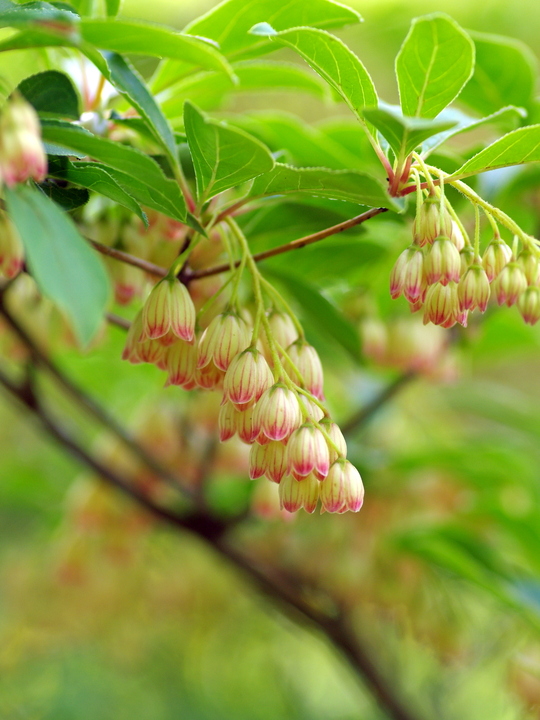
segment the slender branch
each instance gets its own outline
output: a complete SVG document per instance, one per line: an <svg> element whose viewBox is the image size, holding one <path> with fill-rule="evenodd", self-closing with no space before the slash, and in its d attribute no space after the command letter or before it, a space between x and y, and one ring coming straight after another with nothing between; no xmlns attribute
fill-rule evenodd
<svg viewBox="0 0 540 720"><path fill-rule="evenodd" d="M382 213L387 212L387 208L373 208L360 215L316 233L297 239L291 242L251 256L257 262L281 254L302 248L308 245L344 231L361 224L374 217ZM191 281L228 271L232 268L229 263L225 263L213 267L191 272L186 280ZM234 266L237 267L241 261L237 261Z"/></svg>
<svg viewBox="0 0 540 720"><path fill-rule="evenodd" d="M153 457L129 434L125 428L121 425L79 387L65 375L55 363L40 349L29 335L2 304L0 304L0 313L6 320L12 329L29 350L33 359L51 375L78 404L84 408L99 422L115 435L145 464L159 477L169 485L185 493L189 492L183 483L166 469Z"/></svg>
<svg viewBox="0 0 540 720"><path fill-rule="evenodd" d="M120 316L115 313L110 313L110 312L105 315L106 320L111 324L115 325L125 330L129 330L131 326L131 322L125 318Z"/></svg>
<svg viewBox="0 0 540 720"><path fill-rule="evenodd" d="M89 238L86 238L91 245L99 252L107 256L117 260L136 267L152 275L163 277L167 276L168 270L160 266L120 250L105 245Z"/></svg>
<svg viewBox="0 0 540 720"><path fill-rule="evenodd" d="M359 411L351 416L346 422L340 425L342 431L345 435L349 435L360 428L371 420L372 416L388 402L396 396L401 390L404 387L417 377L412 371L399 376L382 390L367 404Z"/></svg>
<svg viewBox="0 0 540 720"><path fill-rule="evenodd" d="M122 477L100 462L83 448L45 412L30 385L16 386L0 369L0 382L8 392L30 410L49 434L75 458L96 472L102 479L128 495L155 516L179 529L189 531L208 543L231 563L250 577L263 593L279 603L280 607L289 614L308 622L311 627L324 634L347 659L371 692L393 720L418 720L415 714L409 710L395 691L395 683L383 673L370 656L369 650L358 637L343 614L331 615L314 607L302 597L302 592L296 592L279 578L275 570L270 568L266 573L226 542L226 531L235 524L236 520L227 522L209 514L203 510L181 516L155 503L147 496Z"/></svg>

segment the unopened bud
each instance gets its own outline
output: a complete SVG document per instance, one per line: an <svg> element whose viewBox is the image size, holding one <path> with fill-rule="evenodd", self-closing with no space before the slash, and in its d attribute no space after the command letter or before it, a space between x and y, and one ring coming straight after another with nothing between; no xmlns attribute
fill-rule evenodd
<svg viewBox="0 0 540 720"><path fill-rule="evenodd" d="M211 358L218 369L226 371L234 357L250 345L250 331L248 325L237 313L227 312L215 317L201 338L199 349L199 355L198 368L203 367L209 363Z"/></svg>
<svg viewBox="0 0 540 720"><path fill-rule="evenodd" d="M414 246L409 246L398 258L391 273L390 284L390 290L391 296L394 300L403 293L409 302L414 302L418 300L422 293L424 278L424 256L422 250Z"/></svg>
<svg viewBox="0 0 540 720"><path fill-rule="evenodd" d="M295 512L303 507L307 512L312 513L315 511L319 495L319 484L315 478L311 475L299 481L287 474L282 480L279 486L279 494L281 507L289 512Z"/></svg>
<svg viewBox="0 0 540 720"><path fill-rule="evenodd" d="M520 297L518 303L518 309L526 324L532 325L536 324L540 318L540 287L536 286L529 286Z"/></svg>
<svg viewBox="0 0 540 720"><path fill-rule="evenodd" d="M458 286L458 294L461 311L472 310L479 308L482 313L485 312L490 295L490 284L486 273L481 265L475 263L469 267L461 279Z"/></svg>
<svg viewBox="0 0 540 720"><path fill-rule="evenodd" d="M441 325L445 327L451 327L457 320L457 314L459 311L459 303L457 291L457 284L454 282L449 282L446 286L438 282L429 288L426 298L424 316L424 324L431 322L436 325Z"/></svg>
<svg viewBox="0 0 540 720"><path fill-rule="evenodd" d="M528 285L536 285L540 280L540 265L537 256L529 250L523 250L519 255L517 259L526 277Z"/></svg>
<svg viewBox="0 0 540 720"><path fill-rule="evenodd" d="M498 276L502 270L510 261L512 257L512 249L500 238L494 238L487 247L483 255L482 264L487 275L489 281L492 282L494 278Z"/></svg>
<svg viewBox="0 0 540 720"><path fill-rule="evenodd" d="M455 245L448 237L441 236L434 241L426 255L424 265L427 282L431 285L437 282L439 282L445 285L449 282L458 282L460 277L461 261L459 253Z"/></svg>
<svg viewBox="0 0 540 720"><path fill-rule="evenodd" d="M302 416L297 394L282 384L278 383L264 392L256 406L254 417L254 424L262 434L271 440L279 441L289 437L292 433L302 423Z"/></svg>
<svg viewBox="0 0 540 720"><path fill-rule="evenodd" d="M287 447L287 468L289 473L298 479L305 477L315 471L321 478L327 475L329 467L329 452L327 443L322 433L310 423L306 423L294 432L290 438Z"/></svg>
<svg viewBox="0 0 540 720"><path fill-rule="evenodd" d="M416 243L421 247L427 243L431 243L440 235L450 236L452 229L452 220L443 205L442 209L440 199L433 197L428 197L423 201L418 214L415 219L413 227L413 236Z"/></svg>
<svg viewBox="0 0 540 720"><path fill-rule="evenodd" d="M192 382L196 371L197 353L195 345L187 343L183 341L178 341L167 349L165 353L168 376L167 384L183 386Z"/></svg>
<svg viewBox="0 0 540 720"><path fill-rule="evenodd" d="M300 373L303 385L312 395L321 401L324 401L323 384L323 368L318 354L314 347L303 341L298 341L287 347L287 352L291 361Z"/></svg>
<svg viewBox="0 0 540 720"><path fill-rule="evenodd" d="M494 290L498 304L501 305L505 304L509 307L515 304L527 287L527 281L524 273L519 263L514 261L507 264L501 271L494 284Z"/></svg>
<svg viewBox="0 0 540 720"><path fill-rule="evenodd" d="M12 98L6 105L0 117L0 176L8 187L32 179L38 182L44 181L47 171L47 159L42 141L39 119L34 109L25 99L17 95Z"/></svg>
<svg viewBox="0 0 540 720"><path fill-rule="evenodd" d="M187 342L192 342L194 338L195 320L195 310L193 302L185 285L176 278L167 277L158 283L152 290L143 307L143 326L146 337L150 339L160 338L170 332Z"/></svg>
<svg viewBox="0 0 540 720"><path fill-rule="evenodd" d="M339 451L339 454L335 448L329 445L329 457L331 465L340 457L345 457L347 453L347 445L345 439L341 430L337 424L330 420L330 418L325 418L320 422L323 428Z"/></svg>
<svg viewBox="0 0 540 720"><path fill-rule="evenodd" d="M274 384L273 374L263 355L256 348L249 348L235 356L227 370L224 380L224 396L234 404L243 405L259 399L263 392Z"/></svg>

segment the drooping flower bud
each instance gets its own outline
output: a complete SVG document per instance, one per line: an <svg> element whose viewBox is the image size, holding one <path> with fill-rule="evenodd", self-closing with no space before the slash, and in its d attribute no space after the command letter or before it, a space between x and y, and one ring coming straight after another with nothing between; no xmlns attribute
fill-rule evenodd
<svg viewBox="0 0 540 720"><path fill-rule="evenodd" d="M470 246L466 246L460 251L461 269L461 275L463 275L467 270L475 261L476 255L473 248Z"/></svg>
<svg viewBox="0 0 540 720"><path fill-rule="evenodd" d="M521 266L518 262L514 261L507 264L501 271L494 283L494 290L498 304L501 305L505 304L509 307L515 304L527 287L527 281Z"/></svg>
<svg viewBox="0 0 540 720"><path fill-rule="evenodd" d="M485 312L490 296L490 284L486 272L480 264L476 263L469 267L461 279L458 286L458 294L461 311L479 309L482 313Z"/></svg>
<svg viewBox="0 0 540 720"><path fill-rule="evenodd" d="M490 282L499 275L502 270L510 261L512 257L512 249L500 238L494 238L487 247L483 255L482 264Z"/></svg>
<svg viewBox="0 0 540 720"><path fill-rule="evenodd" d="M142 311L139 312L134 319L127 333L124 349L121 356L123 360L126 360L133 364L138 364L142 361L138 353L138 348L143 332Z"/></svg>
<svg viewBox="0 0 540 720"><path fill-rule="evenodd" d="M183 386L192 382L196 371L197 355L196 346L182 341L178 341L167 349L165 353L168 376L167 384Z"/></svg>
<svg viewBox="0 0 540 720"><path fill-rule="evenodd" d="M236 427L238 436L242 442L250 445L254 443L258 433L254 425L253 420L254 408L251 407L243 410L236 410Z"/></svg>
<svg viewBox="0 0 540 720"><path fill-rule="evenodd" d="M324 412L314 400L304 395L299 395L298 399L302 408L306 418L312 421L318 422L322 418L324 417Z"/></svg>
<svg viewBox="0 0 540 720"><path fill-rule="evenodd" d="M339 459L331 465L328 475L320 484L320 497L323 509L330 513L350 511L357 512L361 509L363 503L364 489L360 475L354 466L348 461L344 459Z"/></svg>
<svg viewBox="0 0 540 720"><path fill-rule="evenodd" d="M286 457L287 451L287 446L282 442L270 441L267 445L263 446L266 448L266 461L265 474L268 479L275 483L279 484L286 472L287 466L287 461Z"/></svg>
<svg viewBox="0 0 540 720"><path fill-rule="evenodd" d="M302 422L302 415L297 394L281 383L277 383L264 392L256 406L254 417L254 426L264 435L271 440L279 441L289 437L292 433Z"/></svg>
<svg viewBox="0 0 540 720"><path fill-rule="evenodd" d="M320 421L322 426L329 436L333 443L339 450L339 454L333 447L329 446L329 459L331 464L335 462L340 457L345 457L347 453L347 445L345 439L341 430L337 424L330 420L330 418L324 418Z"/></svg>
<svg viewBox="0 0 540 720"><path fill-rule="evenodd" d="M451 222L451 231L449 237L452 241L460 253L465 247L465 239L461 230L458 224L453 220Z"/></svg>
<svg viewBox="0 0 540 720"><path fill-rule="evenodd" d="M445 285L449 282L458 282L460 277L461 259L458 251L455 245L448 237L440 236L434 241L426 255L424 263L424 267L427 281L430 285L439 282Z"/></svg>
<svg viewBox="0 0 540 720"><path fill-rule="evenodd" d="M221 442L225 442L233 437L236 433L236 414L237 412L231 402L227 402L221 405L218 418L219 436Z"/></svg>
<svg viewBox="0 0 540 720"><path fill-rule="evenodd" d="M274 384L273 374L263 355L256 348L249 348L235 356L226 372L224 380L224 397L237 405L244 405L259 399L263 392Z"/></svg>
<svg viewBox="0 0 540 720"><path fill-rule="evenodd" d="M143 307L143 326L146 337L150 339L160 338L171 332L176 336L188 342L192 342L194 338L195 322L195 309L187 288L176 278L166 277L153 288Z"/></svg>
<svg viewBox="0 0 540 720"><path fill-rule="evenodd" d="M207 365L213 359L215 366L221 370L226 371L234 357L250 345L250 331L246 322L236 313L229 311L215 317L203 334L199 346L199 354L198 367L201 368Z"/></svg>
<svg viewBox="0 0 540 720"><path fill-rule="evenodd" d="M268 320L272 334L275 340L282 348L286 348L298 339L298 332L290 316L279 312L274 311L269 315Z"/></svg>
<svg viewBox="0 0 540 720"><path fill-rule="evenodd" d="M3 213L0 216L0 275L8 279L12 279L21 271L24 264L24 249L16 229L9 217Z"/></svg>
<svg viewBox="0 0 540 720"><path fill-rule="evenodd" d="M450 236L452 229L452 219L444 207L441 208L441 203L439 199L435 197L428 197L423 202L413 224L413 236L416 243L422 248L426 243L431 243L440 235Z"/></svg>
<svg viewBox="0 0 540 720"><path fill-rule="evenodd" d="M289 475L283 477L279 486L279 494L281 507L289 512L295 512L303 507L309 513L313 513L316 508L319 495L319 484L315 478L311 475L300 481L296 480Z"/></svg>
<svg viewBox="0 0 540 720"><path fill-rule="evenodd" d="M392 298L395 299L403 293L409 302L414 302L420 298L422 291L424 275L424 256L422 251L416 246L411 246L403 251L398 258L391 273L390 284L390 293Z"/></svg>
<svg viewBox="0 0 540 720"><path fill-rule="evenodd" d="M321 401L324 401L323 382L323 368L318 354L314 347L303 341L298 341L287 347L287 352L291 361L300 373L305 388L314 396Z"/></svg>
<svg viewBox="0 0 540 720"><path fill-rule="evenodd" d="M223 382L224 375L223 371L216 367L213 361L203 367L196 370L194 378L197 386L201 388L201 389L212 390L219 388Z"/></svg>
<svg viewBox="0 0 540 720"><path fill-rule="evenodd" d="M38 182L44 181L47 171L47 159L42 141L39 119L33 107L21 96L16 95L6 105L0 117L0 176L8 187L12 187L16 184L32 179Z"/></svg>
<svg viewBox="0 0 540 720"><path fill-rule="evenodd" d="M250 479L256 479L263 476L265 473L267 465L267 452L268 445L260 445L256 443L251 446L249 457L249 473Z"/></svg>
<svg viewBox="0 0 540 720"><path fill-rule="evenodd" d="M310 423L306 423L294 432L287 443L287 472L297 479L305 477L314 472L321 478L327 475L330 463L328 446L326 440L320 430L316 428Z"/></svg>
<svg viewBox="0 0 540 720"><path fill-rule="evenodd" d="M436 325L441 325L445 327L451 327L457 320L457 314L459 311L459 303L457 291L457 284L454 282L450 282L446 286L438 282L429 288L426 298L424 316L423 320L426 325L429 321Z"/></svg>
<svg viewBox="0 0 540 720"><path fill-rule="evenodd" d="M532 325L536 324L540 319L540 287L536 286L529 286L520 297L518 303L518 309L526 324Z"/></svg>

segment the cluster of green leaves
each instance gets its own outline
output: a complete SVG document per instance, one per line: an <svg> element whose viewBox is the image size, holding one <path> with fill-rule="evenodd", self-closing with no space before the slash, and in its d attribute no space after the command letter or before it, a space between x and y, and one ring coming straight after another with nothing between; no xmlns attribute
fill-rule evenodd
<svg viewBox="0 0 540 720"><path fill-rule="evenodd" d="M0 42L5 67L14 51L46 49L48 69L21 79L8 72L5 79L32 103L42 118L43 137L49 154L50 178L40 189L66 210L72 211L95 192L146 220L143 208L153 209L203 232L204 215L214 197L220 204L268 198L293 210L309 202L324 211L329 200L342 200L336 214L346 217L358 212L354 206L382 207L398 212L403 208L386 192L384 163L388 172L399 171L415 148L426 155L457 134L488 125L511 131L479 153L453 165L453 180L502 166L540 160L540 126L523 125L535 111L533 68L529 52L517 43L491 36L470 36L451 19L440 14L416 19L395 61L401 106L390 106L379 100L373 81L360 59L327 28L338 28L361 20L356 12L329 0L316 0L307 4L284 2L277 11L270 0L247 4L229 0L178 32L166 27L118 19L119 2L106 2L107 17L88 17L85 2L59 6L45 2L15 3L3 0L0 10L0 24L15 31ZM86 344L98 328L107 300L104 273L67 217L29 188L11 192L7 204L27 248L29 264L44 293L58 303L70 317L81 341ZM211 110L219 108L227 98L244 91L287 88L343 102L353 111L351 121L318 128L279 113L218 119L202 112L192 100ZM82 107L80 93L59 62L65 55L86 57L116 90L114 121L135 133L146 151L107 138L98 122L74 125L84 111L108 112L104 106ZM314 311L334 337L357 356L358 339L328 299L320 295ZM305 60L315 74L300 65L269 61L260 57L281 48L289 48ZM130 60L140 55L161 58L151 79L145 82ZM69 260L69 270L35 246L49 242ZM188 209L186 199L184 174L194 177L195 208ZM461 99L476 115L448 108L463 90ZM305 282L299 301L318 295L315 286ZM298 278L281 273L281 280L295 290ZM58 225L53 240L49 226ZM306 270L300 262L295 276ZM280 274L276 262L271 272Z"/></svg>

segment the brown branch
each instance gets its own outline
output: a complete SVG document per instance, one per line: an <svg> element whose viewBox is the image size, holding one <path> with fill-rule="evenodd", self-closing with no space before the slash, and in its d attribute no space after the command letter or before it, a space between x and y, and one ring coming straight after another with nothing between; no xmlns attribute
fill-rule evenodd
<svg viewBox="0 0 540 720"><path fill-rule="evenodd" d="M107 256L117 260L136 267L152 275L163 277L167 276L168 270L160 266L125 252L105 245L89 238L86 238L91 245L99 252Z"/></svg>
<svg viewBox="0 0 540 720"><path fill-rule="evenodd" d="M48 433L76 459L94 471L104 480L126 494L155 516L179 529L189 531L208 543L231 563L250 577L264 594L276 601L285 612L308 623L312 628L326 636L345 657L380 704L394 720L418 720L417 716L405 705L395 690L395 683L391 678L387 678L371 657L369 652L350 626L345 616L341 613L336 617L315 608L302 597L302 592L296 592L279 578L275 570L270 568L266 573L226 542L226 532L236 524L236 518L225 521L201 510L185 515L179 515L155 503L147 496L122 477L103 464L84 449L44 411L29 382L17 387L0 369L0 382L9 393L31 411Z"/></svg>
<svg viewBox="0 0 540 720"><path fill-rule="evenodd" d="M347 230L361 224L374 217L387 211L387 208L373 208L365 212L348 220L315 233L260 253L253 255L253 259L257 262L281 254L302 248L306 246ZM224 263L216 266L191 272L187 280L191 281L228 271L232 266L228 263ZM241 261L237 261L233 267L238 267Z"/></svg>
<svg viewBox="0 0 540 720"><path fill-rule="evenodd" d="M349 435L360 428L371 420L372 416L388 402L396 396L401 390L404 387L418 376L412 372L408 372L399 376L385 387L367 404L363 408L353 415L344 423L340 424L342 431L345 435Z"/></svg>
<svg viewBox="0 0 540 720"><path fill-rule="evenodd" d="M184 483L165 468L153 457L129 434L125 428L121 425L97 403L63 373L60 369L38 346L30 336L0 302L0 312L14 332L27 347L34 361L48 372L80 406L90 413L93 417L115 435L150 469L167 484L185 493L189 493Z"/></svg>
<svg viewBox="0 0 540 720"><path fill-rule="evenodd" d="M131 326L131 322L128 320L115 313L110 313L110 312L105 315L106 320L111 324L115 325L125 330L129 330Z"/></svg>

